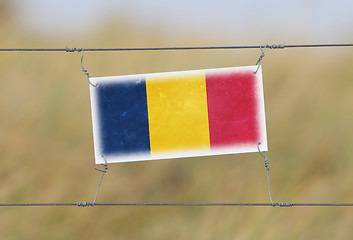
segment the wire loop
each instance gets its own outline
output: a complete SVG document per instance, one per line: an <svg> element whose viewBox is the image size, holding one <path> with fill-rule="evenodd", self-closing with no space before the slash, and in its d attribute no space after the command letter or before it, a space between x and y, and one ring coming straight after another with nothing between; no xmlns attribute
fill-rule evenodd
<svg viewBox="0 0 353 240"><path fill-rule="evenodd" d="M93 207L95 204L96 200L100 186L102 182L104 176L107 171L108 168L108 164L105 156L104 155L103 153L102 156L104 158L105 162L106 163L102 164L104 166L104 170L103 170L96 168L94 168L98 171L102 172L102 175L96 191L94 199L92 205Z"/></svg>
<svg viewBox="0 0 353 240"><path fill-rule="evenodd" d="M252 73L255 74L258 72L258 71L260 67L260 63L265 55L265 52L266 48L271 49L284 49L286 47L285 43L281 44L274 44L270 45L260 46L259 47L261 51L261 55L260 55L258 60L255 65L257 65L257 69Z"/></svg>
<svg viewBox="0 0 353 240"><path fill-rule="evenodd" d="M260 46L261 54L259 57L259 58L255 65L257 65L257 69L252 73L255 74L258 72L258 71L260 67L260 63L265 55L265 51L268 46L269 45L265 45L264 49L262 49L262 46Z"/></svg>
<svg viewBox="0 0 353 240"><path fill-rule="evenodd" d="M95 85L90 81L90 76L87 70L84 68L83 63L84 54L84 50L83 48L79 50L78 50L75 48L73 48L73 51L82 51L81 62L81 67L82 71L87 77L87 79L90 85L94 87L99 87L98 83L97 85ZM71 48L70 50L72 50Z"/></svg>

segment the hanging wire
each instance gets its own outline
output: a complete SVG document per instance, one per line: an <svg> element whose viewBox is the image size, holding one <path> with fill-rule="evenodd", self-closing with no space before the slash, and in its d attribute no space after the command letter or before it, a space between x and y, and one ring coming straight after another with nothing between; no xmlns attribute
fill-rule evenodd
<svg viewBox="0 0 353 240"><path fill-rule="evenodd" d="M90 80L90 76L88 72L84 67L83 65L84 53L84 49L70 48L66 48L73 51L82 51L81 62L81 67L82 71L87 77L87 79L90 85L94 87L98 87L99 86L98 84L96 85L92 84ZM66 51L68 51L67 49ZM70 50L69 52L71 52Z"/></svg>
<svg viewBox="0 0 353 240"><path fill-rule="evenodd" d="M101 178L97 188L93 202L60 203L0 203L0 207L28 207L69 206L85 207L102 206L138 206L163 207L161 206L170 207L193 207L197 206L202 207L216 207L214 206L224 207L228 206L229 207L353 207L353 203L303 203L283 202L279 202L273 203L271 195L270 187L269 174L269 164L268 159L265 152L261 152L260 147L260 141L257 145L258 150L261 156L265 158L265 166L267 175L268 191L270 203L96 203L98 192L102 182L104 176L108 169L107 165L108 165L107 161L104 155L102 155L105 161L103 170L96 168L96 170L102 172Z"/></svg>
<svg viewBox="0 0 353 240"><path fill-rule="evenodd" d="M0 51L8 51L6 52L15 51L22 52L20 51L31 52L39 51L42 52L61 52L59 51L68 52L81 52L82 50L87 51L160 51L167 50L165 51L174 50L206 50L239 49L253 49L264 48L273 49L296 48L303 48L338 47L353 47L353 43L345 43L341 44L333 43L328 44L297 44L293 45L281 44L263 45L233 46L207 46L185 47L148 47L126 48L0 48Z"/></svg>
<svg viewBox="0 0 353 240"><path fill-rule="evenodd" d="M257 66L257 69L252 73L255 74L258 72L258 71L260 67L260 63L265 55L265 51L267 46L263 47L265 48L260 47L261 53L261 54L258 60L255 65Z"/></svg>
<svg viewBox="0 0 353 240"><path fill-rule="evenodd" d="M102 156L104 158L105 162L106 163L102 164L104 166L104 170L103 170L96 168L94 168L98 171L102 172L102 175L96 191L93 203L92 204L93 207L95 204L99 189L102 182L104 176L107 171L108 167L108 164L105 156L104 155L103 153Z"/></svg>
<svg viewBox="0 0 353 240"><path fill-rule="evenodd" d="M268 159L265 152L261 152L260 148L259 147L261 144L261 142L258 142L257 147L260 154L265 160L265 165L267 177L268 193L270 201L273 206L276 206L273 203L271 195L270 185L269 172L270 168L269 170L269 164Z"/></svg>

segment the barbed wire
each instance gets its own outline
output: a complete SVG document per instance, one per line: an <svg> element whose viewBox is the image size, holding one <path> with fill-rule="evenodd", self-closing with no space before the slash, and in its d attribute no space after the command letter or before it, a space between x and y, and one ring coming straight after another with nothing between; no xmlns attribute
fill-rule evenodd
<svg viewBox="0 0 353 240"><path fill-rule="evenodd" d="M72 48L68 47L64 48L0 48L0 51L7 52L17 51L18 52L34 52L38 51L43 52L65 52L98 51L161 51L184 50L212 50L243 49L257 49L261 48L272 49L298 48L307 48L330 47L353 47L353 43L344 43L340 44L334 43L330 43L328 44L282 44L260 45L249 45L227 46L205 46L183 47L143 47L121 48Z"/></svg>

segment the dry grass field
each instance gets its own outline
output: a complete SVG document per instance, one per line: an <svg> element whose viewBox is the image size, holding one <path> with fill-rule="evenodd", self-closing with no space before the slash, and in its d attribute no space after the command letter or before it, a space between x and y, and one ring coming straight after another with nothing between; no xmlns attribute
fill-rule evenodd
<svg viewBox="0 0 353 240"><path fill-rule="evenodd" d="M33 52L28 53L0 52L0 148L1 156L0 179L0 203L92 201L101 174L94 170L93 147L89 93L89 86L80 68L80 54L60 52L52 53ZM353 165L352 156L353 134L353 48L324 48L320 49L300 49L268 50L263 61L263 72L272 194L275 202L319 202L340 203L353 202ZM97 207L92 208L66 207L0 207L0 239L7 239L350 239L353 234L353 216L351 208L335 207L295 207L291 208L253 207ZM257 153L249 154L116 164L110 165L100 190L97 202L268 202L266 177L263 158ZM228 50L224 51L131 52L85 53L84 65L92 76L104 76L252 65L257 61L260 50ZM3 21L0 27L1 47L118 47L169 46L174 44L167 41L157 29L153 32L136 29L126 21L121 27L113 29L108 26L70 41L47 37L35 36L17 29ZM222 44L214 38L188 35L177 45L215 45Z"/></svg>

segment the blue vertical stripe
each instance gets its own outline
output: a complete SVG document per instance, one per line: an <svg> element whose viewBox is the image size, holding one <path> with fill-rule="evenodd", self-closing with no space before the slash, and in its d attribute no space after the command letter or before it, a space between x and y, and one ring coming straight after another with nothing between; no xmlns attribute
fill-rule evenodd
<svg viewBox="0 0 353 240"><path fill-rule="evenodd" d="M146 82L144 77L136 77L136 79L129 79L129 81L125 81L108 83L100 83L98 88L96 89L98 102L100 128L101 144L102 153L109 157L109 154L119 155L134 154L138 153L150 154L150 147L147 102L146 89Z"/></svg>

